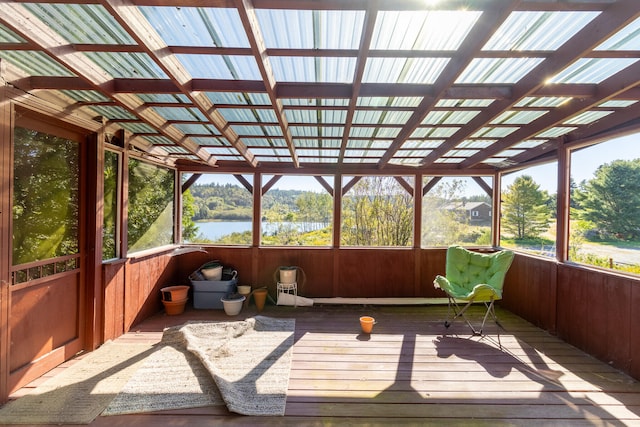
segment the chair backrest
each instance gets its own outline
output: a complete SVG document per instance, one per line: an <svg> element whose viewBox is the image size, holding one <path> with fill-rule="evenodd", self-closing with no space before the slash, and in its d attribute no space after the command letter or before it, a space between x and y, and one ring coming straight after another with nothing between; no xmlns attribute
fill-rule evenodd
<svg viewBox="0 0 640 427"><path fill-rule="evenodd" d="M447 251L446 262L446 276L449 281L470 290L477 284L487 284L493 288L501 291L503 287L505 277L514 257L514 252L507 250L503 250L488 254L484 254L470 251L460 246L450 246Z"/></svg>

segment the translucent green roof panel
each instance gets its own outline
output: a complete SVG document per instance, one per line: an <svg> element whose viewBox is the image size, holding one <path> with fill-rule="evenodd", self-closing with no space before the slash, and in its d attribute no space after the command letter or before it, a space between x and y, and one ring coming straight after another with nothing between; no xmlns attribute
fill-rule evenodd
<svg viewBox="0 0 640 427"><path fill-rule="evenodd" d="M604 111L600 110L598 111L590 111L584 112L565 121L563 124L570 125L584 125L589 124L613 113L613 111Z"/></svg>
<svg viewBox="0 0 640 427"><path fill-rule="evenodd" d="M518 107L527 107L544 108L557 107L571 100L571 98L567 97L525 97L522 99L513 106Z"/></svg>
<svg viewBox="0 0 640 427"><path fill-rule="evenodd" d="M86 55L102 69L106 71L111 76L115 78L125 78L129 79L144 78L166 78L167 76L157 63L150 58L147 54L134 52L87 52Z"/></svg>
<svg viewBox="0 0 640 427"><path fill-rule="evenodd" d="M480 149L488 147L498 141L494 139L470 139L464 141L457 145L458 148L475 148Z"/></svg>
<svg viewBox="0 0 640 427"><path fill-rule="evenodd" d="M577 129L576 127L562 126L557 126L544 131L536 135L537 138L552 138L556 137L561 136Z"/></svg>
<svg viewBox="0 0 640 427"><path fill-rule="evenodd" d="M504 112L500 115L491 121L491 124L505 124L522 125L530 123L549 112L545 110L523 111L518 111L510 110Z"/></svg>
<svg viewBox="0 0 640 427"><path fill-rule="evenodd" d="M318 123L318 112L314 110L298 110L286 109L285 114L289 123Z"/></svg>
<svg viewBox="0 0 640 427"><path fill-rule="evenodd" d="M498 29L482 50L493 50L516 51L520 50L543 51L552 51L557 49L597 16L598 12L565 11L553 12L542 12L518 11L512 13Z"/></svg>
<svg viewBox="0 0 640 427"><path fill-rule="evenodd" d="M176 56L182 63L193 78L239 80L261 80L262 78L254 57L250 56L234 55L206 55L178 54Z"/></svg>
<svg viewBox="0 0 640 427"><path fill-rule="evenodd" d="M371 111L369 110L365 111L359 110L355 112L353 118L353 123L360 124L375 124L380 122L382 117L382 111Z"/></svg>
<svg viewBox="0 0 640 427"><path fill-rule="evenodd" d="M166 7L140 7L141 11L168 46L205 46L228 47L249 47L249 41L243 29L237 9L223 8Z"/></svg>
<svg viewBox="0 0 640 427"><path fill-rule="evenodd" d="M17 67L30 75L51 77L56 76L62 77L65 76L73 76L73 73L45 54L37 51L18 51L0 50L0 59L4 59L13 64Z"/></svg>
<svg viewBox="0 0 640 427"><path fill-rule="evenodd" d="M363 78L363 82L388 83L410 83L433 84L449 61L449 58L382 58L374 57L368 59L366 64Z"/></svg>
<svg viewBox="0 0 640 427"><path fill-rule="evenodd" d="M166 120L193 121L203 122L207 121L206 118L202 112L195 108L169 107L154 107L153 110Z"/></svg>
<svg viewBox="0 0 640 427"><path fill-rule="evenodd" d="M150 94L144 93L138 95L141 100L146 103L168 103L183 104L187 104L191 103L187 96L182 94L160 94L162 93L154 94Z"/></svg>
<svg viewBox="0 0 640 427"><path fill-rule="evenodd" d="M471 62L455 82L458 84L485 84L489 83L498 84L511 84L516 83L534 68L543 61L543 58L475 58Z"/></svg>
<svg viewBox="0 0 640 427"><path fill-rule="evenodd" d="M298 57L274 56L270 58L275 78L277 81L288 82L321 82L352 83L355 70L356 59L351 57Z"/></svg>
<svg viewBox="0 0 640 427"><path fill-rule="evenodd" d="M138 123L129 122L129 123L125 122L119 124L122 128L134 134L143 133L153 133L157 131L154 128L145 123L140 122Z"/></svg>
<svg viewBox="0 0 640 427"><path fill-rule="evenodd" d="M108 13L106 9L100 5L92 4L66 4L26 3L25 7L38 17L53 30L70 43L75 44L135 44L134 39L123 29L112 15Z"/></svg>
<svg viewBox="0 0 640 427"><path fill-rule="evenodd" d="M90 108L98 114L110 120L117 120L121 119L132 120L136 119L136 116L131 113L127 110L119 106L103 106L97 105Z"/></svg>
<svg viewBox="0 0 640 427"><path fill-rule="evenodd" d="M437 10L435 11L382 11L378 13L371 44L371 49L392 50L457 50L481 14L477 11L457 11Z"/></svg>
<svg viewBox="0 0 640 427"><path fill-rule="evenodd" d="M433 140L409 140L404 143L402 147L404 149L416 149L414 148L423 149L433 149L437 148L446 141L442 139L435 139Z"/></svg>
<svg viewBox="0 0 640 427"><path fill-rule="evenodd" d="M26 43L26 40L21 37L11 30L4 25L0 24L0 43Z"/></svg>
<svg viewBox="0 0 640 427"><path fill-rule="evenodd" d="M638 61L638 58L582 58L577 61L549 80L550 83L571 83L575 84L580 83L597 84L601 82Z"/></svg>
<svg viewBox="0 0 640 427"><path fill-rule="evenodd" d="M623 29L612 36L603 43L598 46L595 50L629 50L634 51L640 50L640 18L637 18Z"/></svg>
<svg viewBox="0 0 640 427"><path fill-rule="evenodd" d="M257 9L256 13L267 48L331 49L359 49L364 19L364 11L334 10L281 10ZM289 31L281 31L286 27Z"/></svg>
<svg viewBox="0 0 640 427"><path fill-rule="evenodd" d="M199 124L192 124L178 123L173 125L178 129L185 134L205 135L209 134L214 135L219 135L219 132L209 125Z"/></svg>
<svg viewBox="0 0 640 427"><path fill-rule="evenodd" d="M97 91L89 90L63 90L61 92L70 98L80 102L104 102L109 101L109 98Z"/></svg>
<svg viewBox="0 0 640 427"><path fill-rule="evenodd" d="M346 119L347 112L343 110L322 110L321 113L321 123L343 124Z"/></svg>

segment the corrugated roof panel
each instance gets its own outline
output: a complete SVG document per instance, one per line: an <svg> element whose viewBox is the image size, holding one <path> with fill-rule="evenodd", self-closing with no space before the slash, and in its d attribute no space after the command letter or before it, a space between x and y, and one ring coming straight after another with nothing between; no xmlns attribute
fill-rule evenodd
<svg viewBox="0 0 640 427"><path fill-rule="evenodd" d="M344 57L300 57L272 56L270 58L274 76L277 81L290 82L319 82L342 83L351 83L353 80L356 62L356 58Z"/></svg>
<svg viewBox="0 0 640 427"><path fill-rule="evenodd" d="M536 138L552 138L564 135L578 128L576 127L558 126L549 129L545 131L541 132L536 135Z"/></svg>
<svg viewBox="0 0 640 427"><path fill-rule="evenodd" d="M250 47L237 10L233 8L206 8L184 7L161 7L152 6L139 8L168 46L205 46L228 47Z"/></svg>
<svg viewBox="0 0 640 427"><path fill-rule="evenodd" d="M473 148L482 149L490 146L498 141L494 139L468 139L470 140L465 140L458 144L456 148Z"/></svg>
<svg viewBox="0 0 640 427"><path fill-rule="evenodd" d="M24 3L25 7L40 18L44 23L66 40L73 44L135 44L134 39L129 35L103 6L94 4L64 4Z"/></svg>
<svg viewBox="0 0 640 427"><path fill-rule="evenodd" d="M174 145L166 145L162 147L165 151L166 151L171 154L188 154L189 152L184 148L180 146Z"/></svg>
<svg viewBox="0 0 640 427"><path fill-rule="evenodd" d="M497 84L501 83L506 84L515 84L523 77L543 61L543 58L474 58L457 79L455 84L483 84L492 83Z"/></svg>
<svg viewBox="0 0 640 427"><path fill-rule="evenodd" d="M430 111L424 118L421 123L425 125L437 125L441 124L450 112L451 111L445 111L440 110L436 111Z"/></svg>
<svg viewBox="0 0 640 427"><path fill-rule="evenodd" d="M372 127L351 127L349 136L352 137L369 138L373 137L376 130L376 128Z"/></svg>
<svg viewBox="0 0 640 427"><path fill-rule="evenodd" d="M423 158L429 155L432 151L433 150L404 150L402 149L398 151L394 157L408 157Z"/></svg>
<svg viewBox="0 0 640 427"><path fill-rule="evenodd" d="M237 155L237 153L235 150L228 147L224 147L214 148L208 147L204 149L209 153L213 154L214 155L222 155L226 154Z"/></svg>
<svg viewBox="0 0 640 427"><path fill-rule="evenodd" d="M609 115L613 113L613 111L593 110L595 111L586 111L563 122L563 124L570 125L585 125L591 123Z"/></svg>
<svg viewBox="0 0 640 427"><path fill-rule="evenodd" d="M208 55L176 54L177 58L193 78L239 80L263 80L254 57L250 56L234 55Z"/></svg>
<svg viewBox="0 0 640 427"><path fill-rule="evenodd" d="M539 118L549 112L545 110L521 111L509 110L504 112L490 122L492 124L506 124L523 125L528 124Z"/></svg>
<svg viewBox="0 0 640 427"><path fill-rule="evenodd" d="M450 164L454 164L461 163L461 162L466 159L460 158L442 157L438 159L436 159L434 163Z"/></svg>
<svg viewBox="0 0 640 427"><path fill-rule="evenodd" d="M383 141L369 140L355 140L349 139L347 142L347 148L352 149L366 149L364 148L373 149L378 149L383 150L388 148L391 142L387 140Z"/></svg>
<svg viewBox="0 0 640 427"><path fill-rule="evenodd" d="M62 90L61 92L70 98L80 102L104 102L109 101L109 98L105 96L101 93L97 91L89 90Z"/></svg>
<svg viewBox="0 0 640 427"><path fill-rule="evenodd" d="M495 101L492 99L457 99L452 98L448 99L439 99L435 106L438 108L449 108L453 107L458 108L483 108L490 105Z"/></svg>
<svg viewBox="0 0 640 427"><path fill-rule="evenodd" d="M187 104L191 104L191 102L187 96L182 94L164 94L160 93L156 94L147 93L143 93L138 95L141 100L146 103L164 103Z"/></svg>
<svg viewBox="0 0 640 427"><path fill-rule="evenodd" d="M321 136L326 137L337 138L341 138L344 132L344 127L332 126L324 126L320 128Z"/></svg>
<svg viewBox="0 0 640 427"><path fill-rule="evenodd" d="M379 159L377 158L368 158L366 157L358 158L347 157L343 159L343 162L349 164L372 164L377 163Z"/></svg>
<svg viewBox="0 0 640 427"><path fill-rule="evenodd" d="M212 132L211 128L203 124L194 124L178 123L173 125L182 132L187 135L192 134L204 135L209 134L213 135L218 133Z"/></svg>
<svg viewBox="0 0 640 427"><path fill-rule="evenodd" d="M640 18L638 18L611 37L606 41L597 47L595 50L640 50Z"/></svg>
<svg viewBox="0 0 640 427"><path fill-rule="evenodd" d="M318 123L318 112L315 110L297 110L287 109L285 111L285 115L289 123Z"/></svg>
<svg viewBox="0 0 640 427"><path fill-rule="evenodd" d="M245 105L249 104L246 94L239 92L206 92L207 97L215 104L232 105Z"/></svg>
<svg viewBox="0 0 640 427"><path fill-rule="evenodd" d="M153 133L157 131L149 125L145 123L123 122L118 125L128 131L134 134L145 133Z"/></svg>
<svg viewBox="0 0 640 427"><path fill-rule="evenodd" d="M376 137L381 138L394 138L397 136L401 129L400 127L396 127L394 128L379 128L377 132Z"/></svg>
<svg viewBox="0 0 640 427"><path fill-rule="evenodd" d="M439 10L435 11L413 11L380 11L377 16L371 45L371 49L395 50L456 50L461 44L481 14L481 12L460 10L452 11Z"/></svg>
<svg viewBox="0 0 640 427"><path fill-rule="evenodd" d="M549 83L562 83L585 84L598 84L638 61L638 58L581 58L553 77L549 79Z"/></svg>
<svg viewBox="0 0 640 427"><path fill-rule="evenodd" d="M202 112L195 108L167 107L154 107L153 110L166 120L196 121L205 122L208 121Z"/></svg>
<svg viewBox="0 0 640 427"><path fill-rule="evenodd" d="M522 141L514 145L513 144L513 148L521 148L523 149L534 148L548 141L546 140L541 140L532 139L528 140Z"/></svg>
<svg viewBox="0 0 640 427"><path fill-rule="evenodd" d="M481 112L477 110L457 110L455 111L450 111L446 116L442 122L442 124L449 125L460 124L464 125L471 121L471 120Z"/></svg>
<svg viewBox="0 0 640 427"><path fill-rule="evenodd" d="M409 111L387 111L384 115L382 122L382 124L400 124L404 125L411 117L413 113Z"/></svg>
<svg viewBox="0 0 640 427"><path fill-rule="evenodd" d="M364 20L364 11L336 10L286 10L256 9L256 14L261 27L266 47L271 48L329 49L358 49ZM287 31L281 30L287 27Z"/></svg>
<svg viewBox="0 0 640 427"><path fill-rule="evenodd" d="M545 108L552 108L557 107L571 100L571 97L524 97L513 106L520 108L526 107Z"/></svg>
<svg viewBox="0 0 640 427"><path fill-rule="evenodd" d="M338 123L343 124L345 121L347 112L343 110L322 110L321 113L321 123Z"/></svg>
<svg viewBox="0 0 640 427"><path fill-rule="evenodd" d="M318 127L312 126L290 126L290 130L293 137L302 137L306 138L311 137L315 137L319 136L318 133Z"/></svg>
<svg viewBox="0 0 640 427"><path fill-rule="evenodd" d="M635 100L609 100L607 101L602 103L598 105L598 107L603 108L624 108L634 104L639 101Z"/></svg>
<svg viewBox="0 0 640 427"><path fill-rule="evenodd" d="M0 23L0 43L26 43L27 41L5 26Z"/></svg>
<svg viewBox="0 0 640 427"><path fill-rule="evenodd" d="M276 119L275 114L272 110L254 109L226 108L219 108L218 110L225 119L230 122L252 122L275 123L277 122L277 117Z"/></svg>
<svg viewBox="0 0 640 427"><path fill-rule="evenodd" d="M460 128L458 127L448 127L440 126L438 127L433 129L429 136L432 138L446 138L450 137L457 132Z"/></svg>
<svg viewBox="0 0 640 427"><path fill-rule="evenodd" d="M368 59L366 63L363 78L363 82L372 83L408 83L433 84L449 61L449 58L386 58L374 57Z"/></svg>
<svg viewBox="0 0 640 427"><path fill-rule="evenodd" d="M524 151L525 150L507 149L509 150L505 150L497 154L497 156L506 157L506 158L515 156L523 153Z"/></svg>
<svg viewBox="0 0 640 427"><path fill-rule="evenodd" d="M281 129L279 125L262 125L264 126L260 126L265 132L268 136L272 136L283 137L282 129Z"/></svg>
<svg viewBox="0 0 640 427"><path fill-rule="evenodd" d="M421 164L421 158L392 158L390 161L391 164L395 164L407 166L420 166Z"/></svg>
<svg viewBox="0 0 640 427"><path fill-rule="evenodd" d="M230 146L230 145L226 140L219 138L211 136L212 137L192 137L191 139L198 144L202 146L210 145L213 146Z"/></svg>
<svg viewBox="0 0 640 427"><path fill-rule="evenodd" d="M478 150L471 150L467 149L465 150L455 149L447 152L444 156L445 157L463 157L467 158L472 156L478 153Z"/></svg>
<svg viewBox="0 0 640 427"><path fill-rule="evenodd" d="M599 12L580 11L537 12L524 11L512 12L483 48L483 50L503 50L507 51L528 50L552 51L557 49L597 16Z"/></svg>
<svg viewBox="0 0 640 427"><path fill-rule="evenodd" d="M116 120L120 119L127 120L135 120L138 118L123 107L117 106L108 106L94 105L94 106L89 107L99 115L103 116L111 120Z"/></svg>
<svg viewBox="0 0 640 427"><path fill-rule="evenodd" d="M505 126L503 127L484 127L475 132L471 137L474 138L503 138L520 129L519 127L511 127Z"/></svg>
<svg viewBox="0 0 640 427"><path fill-rule="evenodd" d="M443 139L435 139L433 140L408 140L402 145L402 149L433 149L437 148L446 141Z"/></svg>
<svg viewBox="0 0 640 427"><path fill-rule="evenodd" d="M376 158L380 158L384 153L384 151L380 150L351 150L347 149L349 150L345 150L345 156L352 157L361 157Z"/></svg>
<svg viewBox="0 0 640 427"><path fill-rule="evenodd" d="M70 77L75 75L72 72L65 68L45 54L37 51L14 51L0 50L0 58L5 60L26 73L33 76L58 77Z"/></svg>
<svg viewBox="0 0 640 427"><path fill-rule="evenodd" d="M143 138L154 145L164 145L163 149L170 152L171 148L169 146L174 144L170 139L164 136L160 135L144 135ZM186 153L187 151L183 149L180 147L182 151Z"/></svg>
<svg viewBox="0 0 640 427"><path fill-rule="evenodd" d="M417 107L422 100L422 97L359 97L357 101L357 106L370 107Z"/></svg>
<svg viewBox="0 0 640 427"><path fill-rule="evenodd" d="M320 145L321 147L330 148L340 148L342 143L343 142L339 139L324 139L320 141Z"/></svg>
<svg viewBox="0 0 640 427"><path fill-rule="evenodd" d="M85 55L112 77L133 79L142 78L168 78L163 70L145 53L129 52L86 52Z"/></svg>
<svg viewBox="0 0 640 427"><path fill-rule="evenodd" d="M294 138L293 143L295 147L304 148L315 148L319 147L319 144L318 139L316 139Z"/></svg>
<svg viewBox="0 0 640 427"><path fill-rule="evenodd" d="M260 156L267 156L271 155L282 156L286 157L291 155L288 149L284 148L254 148L252 151L255 155Z"/></svg>
<svg viewBox="0 0 640 427"><path fill-rule="evenodd" d="M353 123L358 124L376 124L380 122L382 115L382 111L362 110L355 110L353 118Z"/></svg>

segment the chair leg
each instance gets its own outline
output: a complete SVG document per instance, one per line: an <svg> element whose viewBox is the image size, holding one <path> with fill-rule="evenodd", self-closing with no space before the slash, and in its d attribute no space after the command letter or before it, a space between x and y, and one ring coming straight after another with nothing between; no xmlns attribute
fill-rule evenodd
<svg viewBox="0 0 640 427"><path fill-rule="evenodd" d="M483 335L484 326L489 316L491 316L495 323L501 328L502 327L497 318L495 311L494 301L492 298L490 302L484 302L486 310L482 323L479 330L475 328L468 318L465 315L465 311L475 302L472 300L467 302L467 303L461 310L454 298L449 297L449 306L447 319L444 324L446 328L449 328L455 319L461 317L463 318L471 330L473 335L479 336ZM453 316L450 315L453 311Z"/></svg>

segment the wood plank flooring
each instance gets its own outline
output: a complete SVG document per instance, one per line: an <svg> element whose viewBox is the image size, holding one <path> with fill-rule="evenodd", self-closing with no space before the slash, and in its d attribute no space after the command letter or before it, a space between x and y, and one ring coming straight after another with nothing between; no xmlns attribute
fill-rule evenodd
<svg viewBox="0 0 640 427"><path fill-rule="evenodd" d="M260 315L296 318L295 340L285 417L248 417L230 413L221 407L159 412L151 414L99 417L92 423L93 427L143 426L278 425L313 426L355 425L512 426L640 426L640 386L639 382L537 328L508 312L497 309L503 329L492 323L485 327L486 337L473 337L463 321L456 321L448 330L442 325L447 313L446 305L407 306L317 305L312 307L267 306ZM157 315L147 320L118 340L157 342L161 338L163 328L193 320L237 320L257 314L251 305L237 317L227 317L222 310L188 310L180 316ZM371 335L361 334L358 320L361 315L372 315L377 322ZM17 392L13 398L27 392L38 382ZM474 309L471 314L478 321L482 313ZM54 375L64 369L64 365L47 375Z"/></svg>

